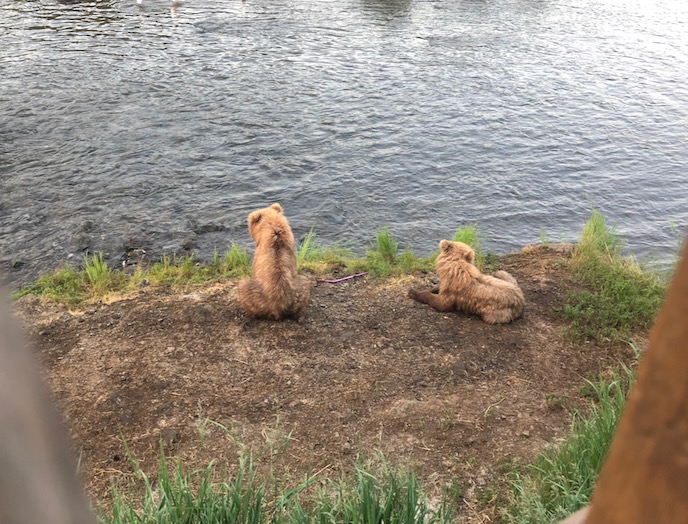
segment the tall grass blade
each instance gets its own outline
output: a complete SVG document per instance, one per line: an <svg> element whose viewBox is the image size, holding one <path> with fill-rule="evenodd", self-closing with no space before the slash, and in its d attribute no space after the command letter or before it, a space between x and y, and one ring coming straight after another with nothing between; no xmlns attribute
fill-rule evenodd
<svg viewBox="0 0 688 524"><path fill-rule="evenodd" d="M396 260L398 251L398 241L390 234L389 229L386 227L377 231L376 240L376 254L384 261L389 264L393 264Z"/></svg>
<svg viewBox="0 0 688 524"><path fill-rule="evenodd" d="M313 227L311 229L304 239L297 251L297 260L300 264L306 261L314 254L314 245L315 231Z"/></svg>

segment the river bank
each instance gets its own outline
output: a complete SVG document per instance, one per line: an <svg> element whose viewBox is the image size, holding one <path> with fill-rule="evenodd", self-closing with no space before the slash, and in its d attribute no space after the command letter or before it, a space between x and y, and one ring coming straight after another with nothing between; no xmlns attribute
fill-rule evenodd
<svg viewBox="0 0 688 524"><path fill-rule="evenodd" d="M408 287L430 285L432 276L421 273L384 279L362 278L334 284L319 283L302 322L250 321L238 307L234 280L179 293L163 288L149 288L113 302L87 305L77 312L31 295L21 298L15 305L36 346L53 394L66 416L88 491L100 507L112 504L110 484L135 477L128 455L134 456L145 473L155 479L161 438L170 454L182 458L189 468L202 467L212 460L232 472L245 448L257 450L256 463L267 472L278 463L283 475L296 477L324 468L326 476L339 474L356 461L382 453L395 464L411 464L429 490L454 481L462 486L461 514L475 522L486 510L485 497L495 489L495 479L503 478L504 464L527 462L551 443L566 436L572 410L584 409L588 402L580 390L585 378L594 378L633 358L630 347L617 343L587 343L585 348L565 334L570 323L560 314L570 293L581 288L572 275L570 247L539 245L492 261L516 276L527 298L525 317L511 324L492 327L471 316L440 313L406 298Z"/></svg>

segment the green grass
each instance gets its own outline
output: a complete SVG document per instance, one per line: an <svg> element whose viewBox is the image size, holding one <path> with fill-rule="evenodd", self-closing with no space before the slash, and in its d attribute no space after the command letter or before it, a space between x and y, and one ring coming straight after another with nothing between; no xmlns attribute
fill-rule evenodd
<svg viewBox="0 0 688 524"><path fill-rule="evenodd" d="M413 524L436 524L452 522L452 515L445 496L436 510L430 509L420 484L413 473L385 467L381 473L374 475L358 466L351 475L344 476L338 481L321 479L318 474L309 475L290 486L272 485L280 481L278 475L269 480L259 480L256 466L250 453L242 458L235 474L227 481L215 480L221 476L213 463L202 470L187 471L180 460L171 461L161 452L156 478L153 482L138 466L135 460L130 460L137 476L140 496L130 495L137 490L126 489L127 496L118 488L113 488L113 507L108 512L101 511L100 522L104 524L138 524L142 523L171 524L187 523L202 524L220 523L264 524L327 523L378 524L382 523Z"/></svg>
<svg viewBox="0 0 688 524"><path fill-rule="evenodd" d="M644 329L650 326L663 296L664 286L659 277L642 271L636 263L621 256L621 243L614 233L607 228L603 217L593 210L593 216L584 229L582 238L574 253L572 265L578 281L586 290L571 295L562 311L571 321L570 335L583 339L610 340L627 338L635 328ZM251 263L247 251L233 243L224 255L216 252L209 264L200 263L193 255L181 257L165 255L159 262L145 267L139 266L132 275L107 266L101 254L85 257L80 269L67 265L18 292L16 298L30 293L44 296L73 308L104 299L110 295L125 294L145 285L175 288L198 285L251 275ZM349 249L340 245L324 246L318 244L314 229L308 233L296 252L299 271L320 275L342 275L367 272L373 277L383 278L434 271L435 253L428 257L417 256L408 245L400 253L400 243L386 227L379 230L365 256L357 256ZM480 236L474 224L458 228L452 239L469 244L476 251L476 264L480 269L493 271L497 269L495 256L482 253Z"/></svg>
<svg viewBox="0 0 688 524"><path fill-rule="evenodd" d="M572 322L568 332L573 338L602 342L628 339L635 330L644 330L650 327L660 307L666 286L657 274L644 271L634 260L622 256L621 251L623 244L613 230L609 229L603 216L594 210L591 218L585 225L580 242L573 251L572 263L575 279L586 289L571 294L562 310L564 316Z"/></svg>
<svg viewBox="0 0 688 524"><path fill-rule="evenodd" d="M330 246L323 246L319 244L314 231L310 231L297 251L298 271L306 271L319 275L336 274L353 274L367 271L373 277L386 277L425 272L434 271L434 257L425 258L416 256L408 246L399 254L399 242L386 227L377 232L375 240L367 251L364 257L357 256L349 249L337 244Z"/></svg>
<svg viewBox="0 0 688 524"><path fill-rule="evenodd" d="M296 253L297 257L297 262L300 264L304 263L307 260L317 258L317 254L318 252L315 245L315 231L313 227L311 229L304 239L304 240L299 247Z"/></svg>
<svg viewBox="0 0 688 524"><path fill-rule="evenodd" d="M540 228L540 234L539 232L540 239L540 243L544 245L549 245L551 242L548 236L545 232L543 228Z"/></svg>
<svg viewBox="0 0 688 524"><path fill-rule="evenodd" d="M202 264L192 255L181 257L164 255L160 261L146 267L137 266L133 274L109 267L103 258L103 253L96 253L91 257L85 256L80 267L66 265L50 275L40 277L34 284L24 287L14 294L14 299L30 294L39 295L72 308L78 308L90 303L106 299L110 296L131 292L143 286L183 287L215 282L223 279L248 275L251 271L248 253L234 243L227 251L223 257L216 252L211 263L207 265Z"/></svg>
<svg viewBox="0 0 688 524"><path fill-rule="evenodd" d="M357 260L351 251L346 248L339 245L327 246L320 245L317 239L314 229L311 229L297 250L297 263L299 271L305 271L320 275L328 274L339 269L345 269Z"/></svg>
<svg viewBox="0 0 688 524"><path fill-rule="evenodd" d="M452 239L455 242L462 242L469 245L475 252L475 264L479 269L484 270L485 268L485 257L481 251L481 240L477 229L475 225L468 225L466 226L462 226L457 229Z"/></svg>
<svg viewBox="0 0 688 524"><path fill-rule="evenodd" d="M251 274L251 265L250 258L246 250L242 248L234 242L225 253L224 257L219 254L216 250L213 256L211 274L220 277L239 277Z"/></svg>
<svg viewBox="0 0 688 524"><path fill-rule="evenodd" d="M409 245L399 254L399 241L393 237L386 227L377 231L374 244L366 252L366 258L353 262L352 267L363 271L369 271L373 276L384 277L406 275L421 272L433 271L435 266L435 257L424 258L416 256Z"/></svg>
<svg viewBox="0 0 688 524"><path fill-rule="evenodd" d="M116 286L113 276L113 270L104 262L102 253L98 253L93 255L90 260L88 255L84 255L83 264L86 279L95 295L103 295L112 288Z"/></svg>
<svg viewBox="0 0 688 524"><path fill-rule="evenodd" d="M196 265L196 261L193 255L178 257L176 254L171 256L165 254L160 262L157 262L147 269L146 273L151 284L154 283L167 286L173 286L182 282L189 283L196 283L205 280L201 267Z"/></svg>
<svg viewBox="0 0 688 524"><path fill-rule="evenodd" d="M417 256L408 245L400 253L400 243L392 234L387 226L377 231L376 236L364 257L358 257L350 250L339 245L329 246L322 246L318 244L314 230L310 231L297 251L298 266L300 271L309 271L316 274L329 274L333 272L346 273L355 273L367 271L374 277L392 277L417 273L434 271L434 264L437 252L428 257ZM476 226L467 226L458 230L456 235L460 236L459 240L466 242L476 250L476 261L483 267L485 258L479 250L480 246Z"/></svg>
<svg viewBox="0 0 688 524"><path fill-rule="evenodd" d="M478 231L476 225L467 225L465 226L460 226L455 232L452 241L457 242L462 242L471 246L474 250L478 251L480 248L480 239Z"/></svg>
<svg viewBox="0 0 688 524"><path fill-rule="evenodd" d="M420 272L434 271L434 256L426 258L416 256L410 247L406 246L403 252L399 253L399 242L392 235L387 227L378 230L374 244L367 250L365 259L351 261L349 267L354 270L369 271L373 276L382 277L398 276Z"/></svg>
<svg viewBox="0 0 688 524"><path fill-rule="evenodd" d="M70 307L74 307L86 301L89 295L85 290L85 284L83 274L69 265L66 264L52 274L41 277L33 284L23 288L12 296L16 299L26 295L33 294L42 296L52 301L62 303Z"/></svg>
<svg viewBox="0 0 688 524"><path fill-rule="evenodd" d="M30 294L40 295L56 302L64 303L69 307L76 307L91 300L102 298L110 294L121 292L125 290L128 284L128 278L120 271L114 271L104 262L102 253L97 253L90 258L84 254L81 270L66 264L51 275L41 277L33 284L22 289L13 296L17 298Z"/></svg>
<svg viewBox="0 0 688 524"><path fill-rule="evenodd" d="M525 467L525 472L513 473L511 505L504 511L504 519L511 524L549 524L563 519L582 507L589 504L593 490L624 407L627 392L634 379L633 371L625 366L622 372L615 374L611 381L600 378L595 382L588 382L595 400L587 417L575 413L570 434L560 445L540 454L531 465Z"/></svg>
<svg viewBox="0 0 688 524"><path fill-rule="evenodd" d="M137 266L133 274L111 268L104 262L102 253L95 254L91 258L85 257L80 268L66 265L54 273L40 278L35 283L20 290L13 298L36 294L66 305L71 308L80 308L87 304L105 299L109 296L131 292L143 286L161 286L175 289L206 284L233 278L238 278L251 275L251 262L247 251L233 243L223 256L217 250L207 264L202 263L193 255L181 256L164 254L160 261L148 266ZM354 255L351 250L336 244L332 246L319 246L314 230L310 231L296 251L298 270L318 275L345 274L368 272L373 278L434 271L434 257L417 257L408 247L399 254L399 243L385 227L377 233L375 244L363 257Z"/></svg>
<svg viewBox="0 0 688 524"><path fill-rule="evenodd" d="M386 227L377 231L375 249L372 253L372 256L392 265L396 262L399 244L397 240L390 234L389 229Z"/></svg>
<svg viewBox="0 0 688 524"><path fill-rule="evenodd" d="M664 271L667 275L666 280L668 280L678 264L684 246L684 242L688 234L688 227L678 227L673 219L669 219L669 227L671 236L674 242L674 255L669 268L664 269ZM688 243L686 243L687 247Z"/></svg>

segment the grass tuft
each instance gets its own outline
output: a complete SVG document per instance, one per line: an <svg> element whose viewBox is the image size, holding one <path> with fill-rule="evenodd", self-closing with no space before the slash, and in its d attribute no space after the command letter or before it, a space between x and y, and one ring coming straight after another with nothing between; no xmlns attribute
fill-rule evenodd
<svg viewBox="0 0 688 524"><path fill-rule="evenodd" d="M462 242L469 245L475 252L475 266L484 271L485 267L485 258L481 250L481 242L476 225L468 225L466 226L462 226L457 229L452 239L455 242Z"/></svg>
<svg viewBox="0 0 688 524"><path fill-rule="evenodd" d="M83 302L86 298L83 288L83 278L80 272L67 264L52 274L41 277L33 284L23 288L13 295L13 299L17 299L30 294L42 296L52 301L62 303L71 308L75 307Z"/></svg>
<svg viewBox="0 0 688 524"><path fill-rule="evenodd" d="M155 284L167 286L175 286L183 283L188 284L199 283L207 280L204 269L198 264L194 255L186 255L183 257L178 257L175 253L171 257L165 253L161 260L152 265L147 271L148 277L151 284Z"/></svg>
<svg viewBox="0 0 688 524"><path fill-rule="evenodd" d="M83 261L83 265L87 280L91 288L91 292L95 295L104 295L112 285L113 271L104 261L102 252L94 254L89 260L88 254L84 254Z"/></svg>
<svg viewBox="0 0 688 524"><path fill-rule="evenodd" d="M304 239L296 253L297 257L297 262L302 263L309 259L315 258L316 253L314 240L315 238L315 231L313 227L311 229Z"/></svg>
<svg viewBox="0 0 688 524"><path fill-rule="evenodd" d="M306 271L317 274L330 274L334 271L342 269L346 270L349 266L358 262L351 251L339 245L327 246L322 246L318 243L314 228L311 229L302 242L297 251L297 266L299 271Z"/></svg>
<svg viewBox="0 0 688 524"><path fill-rule="evenodd" d="M392 522L400 524L440 524L452 522L452 515L445 498L437 510L431 510L421 487L414 474L386 467L381 474L375 475L357 466L353 475L342 477L339 481L323 481L317 475L308 475L292 487L272 486L276 479L260 481L251 453L241 456L237 470L232 479L222 482L214 481L219 475L213 462L203 470L189 471L185 469L181 460L170 461L161 450L155 482L151 481L131 456L130 460L136 476L143 484L140 496L125 495L117 487L113 488L113 509L101 515L102 524L136 524L141 523L176 524L181 522L208 523L234 522L248 524L327 523L336 524L342 522L369 524Z"/></svg>
<svg viewBox="0 0 688 524"><path fill-rule="evenodd" d="M373 253L373 257L377 258L391 265L395 263L397 256L399 246L398 242L390 233L388 228L386 227L377 231L376 238L375 250Z"/></svg>
<svg viewBox="0 0 688 524"><path fill-rule="evenodd" d="M480 240L476 225L474 224L472 225L462 226L457 229L452 239L455 242L462 242L471 246L475 250L480 250Z"/></svg>
<svg viewBox="0 0 688 524"><path fill-rule="evenodd" d="M373 277L386 277L423 272L428 272L434 270L434 257L423 258L416 256L408 245L400 255L399 252L399 242L392 236L387 227L377 231L375 242L372 247L366 253L366 258L349 260L346 265L347 269L353 272L368 271Z"/></svg>
<svg viewBox="0 0 688 524"><path fill-rule="evenodd" d="M124 524L145 523L174 524L186 522L203 523L238 522L248 524L266 522L263 513L265 509L264 501L265 489L256 482L255 471L252 462L241 462L233 481L217 484L213 481L215 467L211 464L203 470L190 472L185 469L181 460L174 462L170 468L165 454L161 450L156 481L151 481L134 461L130 459L137 477L143 481L143 495L139 497L126 496L117 487L113 487L113 505L111 514L102 515L99 522L109 524Z"/></svg>
<svg viewBox="0 0 688 524"><path fill-rule="evenodd" d="M539 232L540 239L540 243L543 245L549 245L551 242L549 237L545 232L543 228L540 228L540 234Z"/></svg>
<svg viewBox="0 0 688 524"><path fill-rule="evenodd" d="M635 330L649 329L659 309L664 295L665 285L657 274L643 271L634 260L622 256L621 251L623 245L613 229L609 229L603 216L593 209L592 217L585 225L580 242L573 251L572 266L576 278L587 290L572 293L561 311L572 323L567 333L575 338L602 342L628 339Z"/></svg>
<svg viewBox="0 0 688 524"><path fill-rule="evenodd" d="M127 277L120 271L115 271L106 264L102 253L97 253L90 257L84 254L82 269L77 269L67 264L52 274L41 277L33 284L20 290L12 296L17 299L30 294L41 295L53 301L62 303L71 308L78 307L86 302L101 300L110 294L123 292L127 287Z"/></svg>
<svg viewBox="0 0 688 524"><path fill-rule="evenodd" d="M251 265L250 258L246 250L242 248L234 242L226 252L224 258L224 263L222 267L222 275L224 276L241 277L251 275Z"/></svg>

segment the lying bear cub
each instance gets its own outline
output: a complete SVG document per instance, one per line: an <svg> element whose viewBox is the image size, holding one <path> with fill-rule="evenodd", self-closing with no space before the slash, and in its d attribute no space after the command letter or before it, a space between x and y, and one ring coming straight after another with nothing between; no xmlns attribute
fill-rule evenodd
<svg viewBox="0 0 688 524"><path fill-rule="evenodd" d="M478 315L488 324L508 323L523 315L525 301L523 293L514 277L505 271L498 271L493 276L485 275L474 265L475 251L465 243L442 240L440 244L440 253L436 261L436 268L440 283L437 287L431 290L409 289L409 297L443 312L456 310Z"/></svg>

